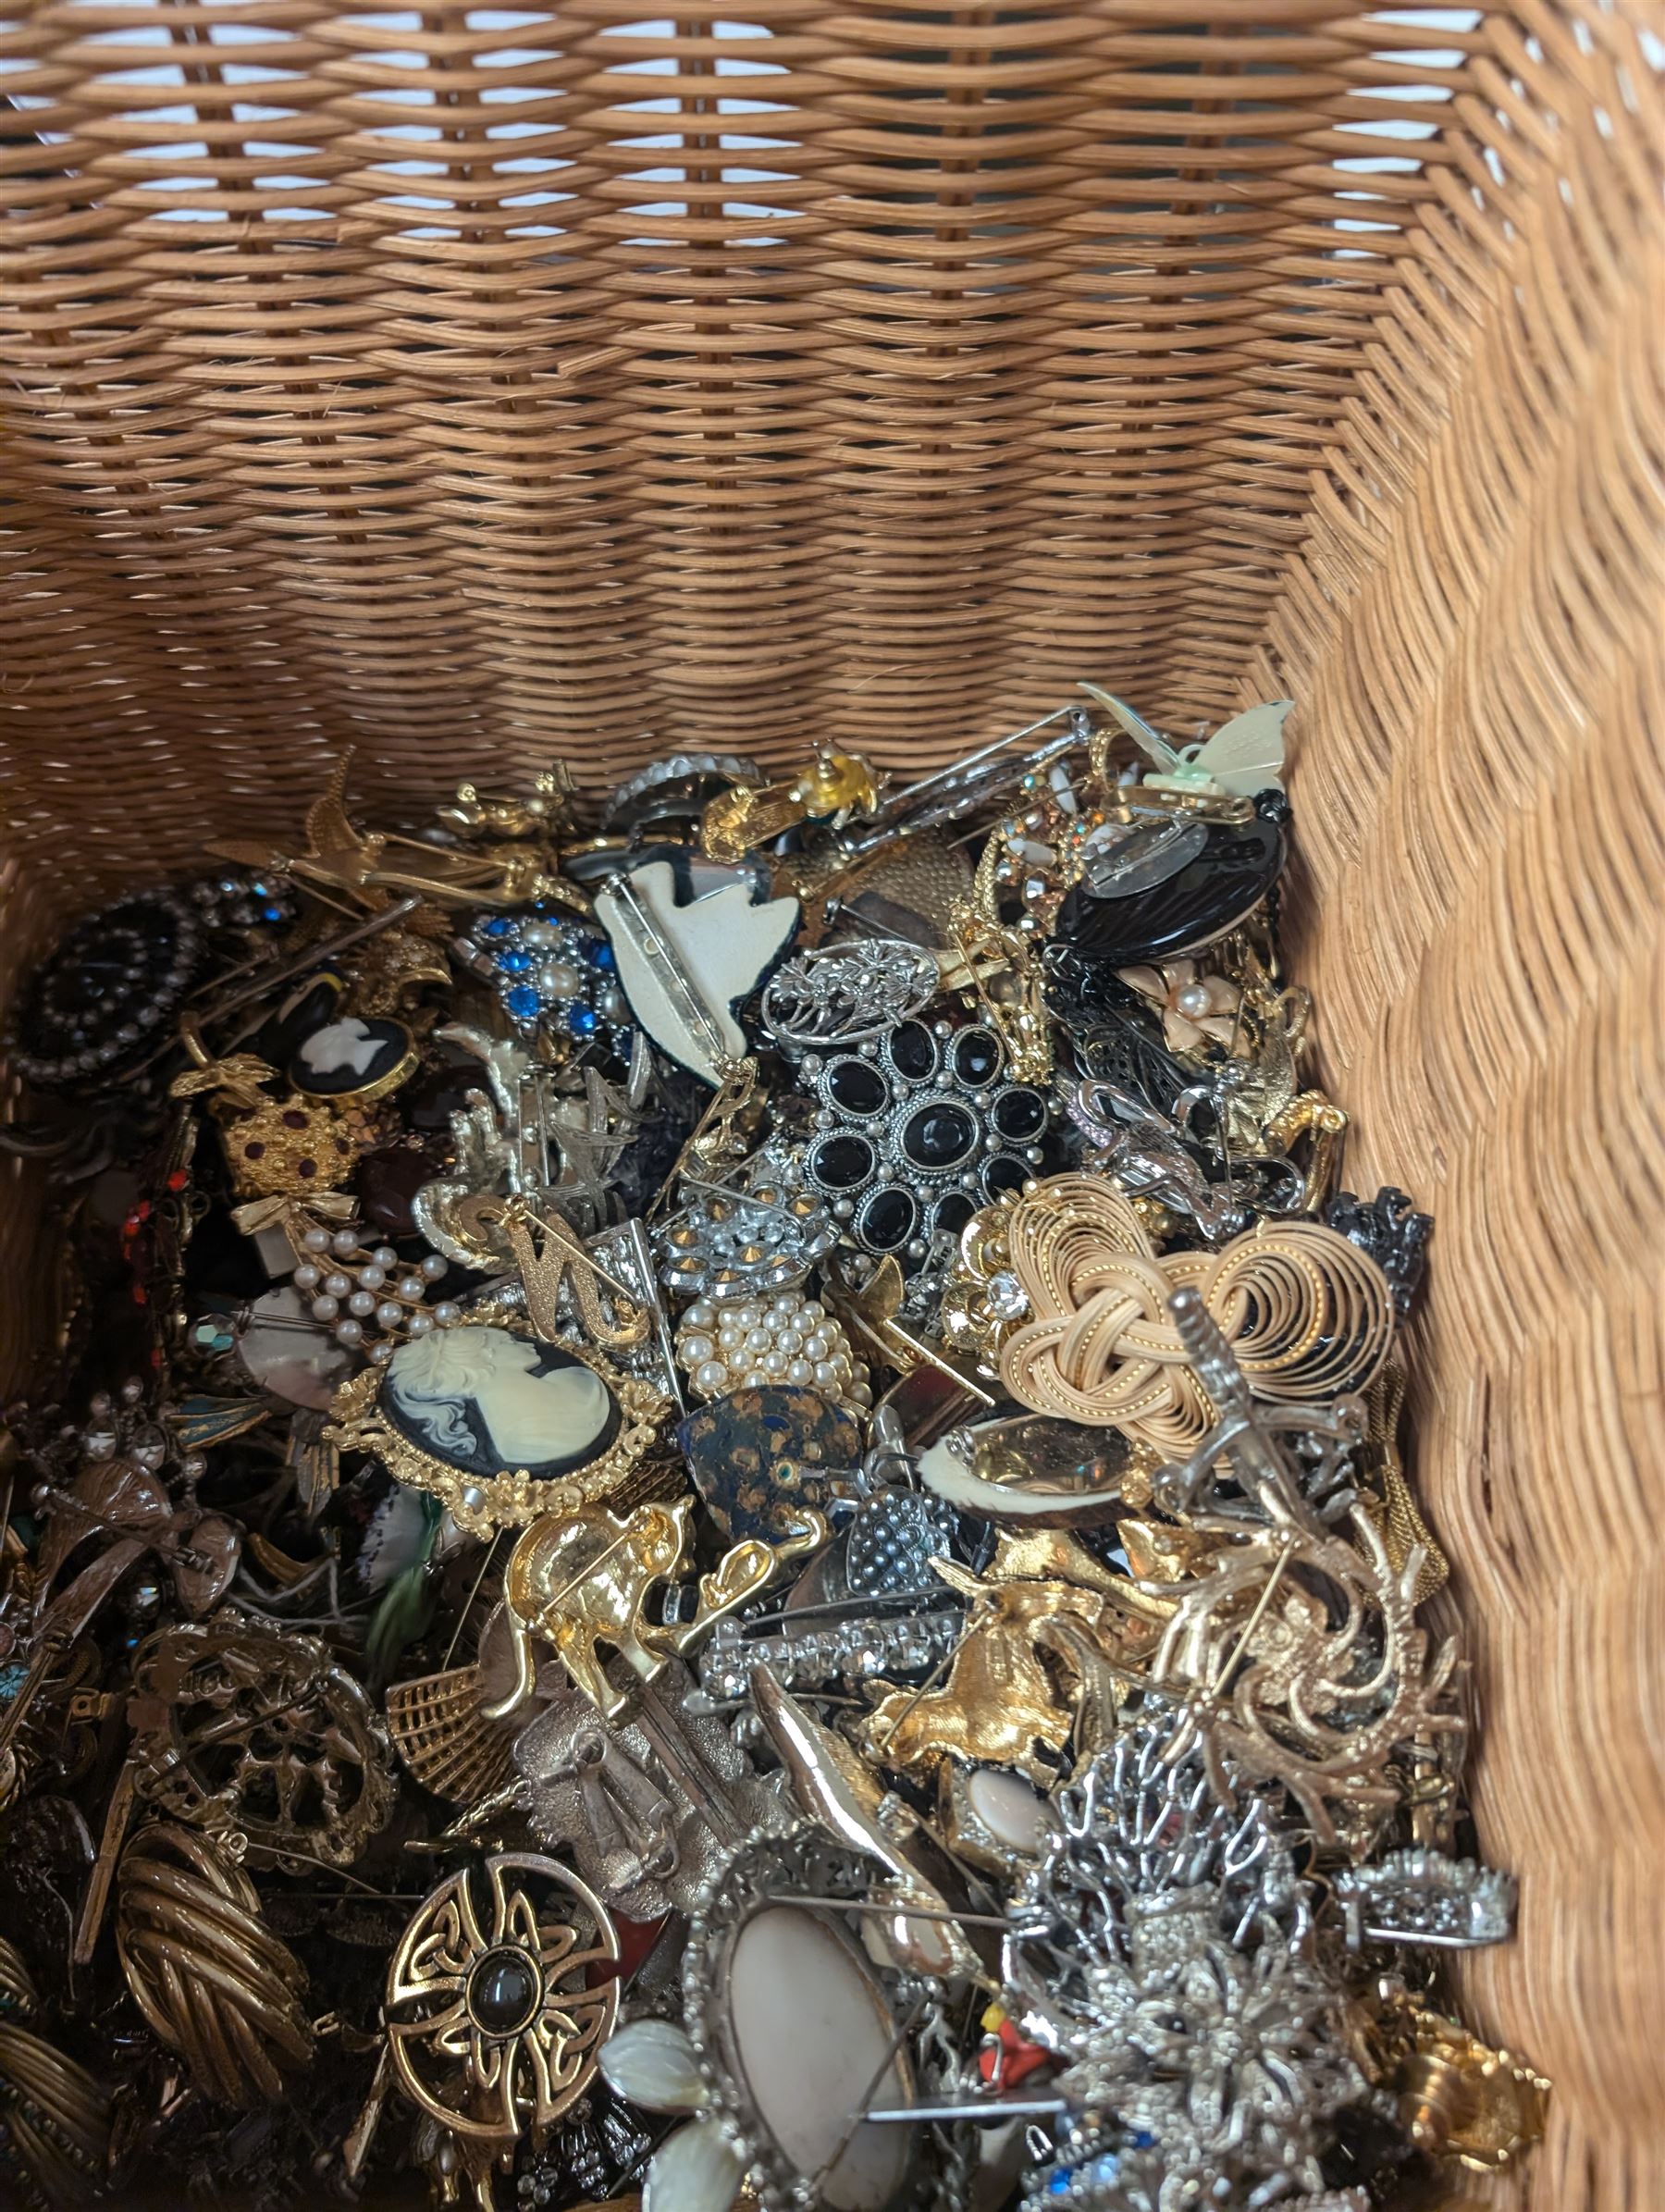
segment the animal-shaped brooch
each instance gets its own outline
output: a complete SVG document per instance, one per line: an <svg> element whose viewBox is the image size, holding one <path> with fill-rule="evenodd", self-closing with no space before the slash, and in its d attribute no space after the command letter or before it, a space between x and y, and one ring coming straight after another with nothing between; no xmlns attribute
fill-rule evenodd
<svg viewBox="0 0 1665 2212"><path fill-rule="evenodd" d="M712 1572L699 1577L697 1607L691 1620L672 1625L652 1622L648 1606L658 1584L676 1578L690 1551L693 1500L685 1495L670 1504L646 1503L623 1519L599 1506L539 1518L524 1531L510 1558L504 1595L516 1670L514 1689L487 1717L503 1717L528 1702L535 1686L535 1637L552 1646L574 1686L609 1721L619 1719L630 1704L630 1694L610 1683L597 1646L609 1647L647 1684L655 1678L671 1657L688 1651L716 1622L764 1590L786 1563L820 1547L828 1537L824 1517L806 1509L796 1528L773 1545L753 1539L733 1545Z"/></svg>
<svg viewBox="0 0 1665 2212"><path fill-rule="evenodd" d="M1148 1628L1115 1593L1057 1580L986 1580L947 1559L932 1561L937 1576L969 1600L970 1612L945 1681L937 1689L892 1691L866 1719L870 1755L889 1768L936 1773L944 1760L1009 1768L1044 1789L1057 1777L1056 1759L1072 1738L1078 1703L1100 1661L1113 1674L1118 1658L1150 1641Z"/></svg>

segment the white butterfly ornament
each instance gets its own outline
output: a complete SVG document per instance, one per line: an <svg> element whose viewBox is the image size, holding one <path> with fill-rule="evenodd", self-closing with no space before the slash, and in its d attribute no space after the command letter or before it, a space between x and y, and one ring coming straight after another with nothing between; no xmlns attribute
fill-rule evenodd
<svg viewBox="0 0 1665 2212"><path fill-rule="evenodd" d="M1294 702L1286 700L1260 704L1227 721L1204 743L1178 748L1123 700L1096 685L1087 682L1081 687L1112 711L1126 731L1154 763L1158 772L1143 777L1146 787L1183 794L1218 794L1250 797L1265 789L1280 788L1285 758L1283 728Z"/></svg>

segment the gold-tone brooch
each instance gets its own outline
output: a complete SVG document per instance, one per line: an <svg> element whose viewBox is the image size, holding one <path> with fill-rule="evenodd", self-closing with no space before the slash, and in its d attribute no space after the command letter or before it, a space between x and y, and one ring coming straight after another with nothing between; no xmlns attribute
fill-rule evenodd
<svg viewBox="0 0 1665 2212"><path fill-rule="evenodd" d="M545 1514L572 1514L616 1494L650 1452L672 1409L670 1401L648 1382L622 1372L586 1344L541 1340L523 1315L492 1313L403 1342L385 1364L352 1378L338 1390L327 1442L376 1455L396 1478L439 1498L466 1534L490 1536L502 1526L527 1525Z"/></svg>
<svg viewBox="0 0 1665 2212"><path fill-rule="evenodd" d="M601 1900L569 1869L542 1854L496 1854L441 1881L412 1917L392 1955L386 1982L384 2015L392 2073L403 2094L460 2145L464 2162L478 2182L524 2139L536 2145L587 2088L618 2014L621 1954L617 1932Z"/></svg>
<svg viewBox="0 0 1665 2212"><path fill-rule="evenodd" d="M240 2107L273 2102L286 2095L284 2075L311 2064L313 2032L302 2005L308 1976L285 1944L265 1926L255 1886L211 1837L162 1822L138 1832L123 1853L118 1878L117 1944L129 1990L161 2043L183 2056L197 2084L210 2100Z"/></svg>
<svg viewBox="0 0 1665 2212"><path fill-rule="evenodd" d="M1388 2078L1398 2097L1401 2121L1419 2149L1477 2172L1499 2172L1543 2135L1551 2082L1509 2051L1487 2046L1457 2022L1412 2001L1385 2016L1386 2039L1393 2048Z"/></svg>
<svg viewBox="0 0 1665 2212"><path fill-rule="evenodd" d="M685 1496L670 1504L644 1503L624 1520L596 1506L542 1517L521 1537L512 1556L505 1582L505 1604L516 1665L515 1688L499 1706L486 1709L487 1719L505 1716L530 1699L534 1682L533 1635L551 1645L576 1689L610 1720L621 1718L631 1699L610 1682L597 1646L599 1640L645 1682L655 1678L672 1657L691 1648L721 1619L766 1589L787 1563L814 1551L826 1540L827 1524L819 1512L801 1511L796 1532L772 1544L752 1538L734 1544L698 1585L698 1604L691 1620L672 1628L649 1623L646 1609L655 1587L678 1574L691 1550L693 1500Z"/></svg>
<svg viewBox="0 0 1665 2212"><path fill-rule="evenodd" d="M1393 1341L1394 1311L1390 1289L1379 1267L1341 1233L1306 1220L1261 1227L1215 1251L1157 1253L1132 1203L1107 1179L1062 1174L974 1218L962 1233L959 1267L949 1301L950 1332L997 1359L1001 1379L1014 1399L1036 1411L1091 1426L1109 1426L1172 1458L1193 1450L1215 1415L1167 1308L1177 1289L1195 1289L1232 1346L1252 1390L1264 1397L1319 1404L1363 1389L1379 1370Z"/></svg>
<svg viewBox="0 0 1665 2212"><path fill-rule="evenodd" d="M277 1071L253 1054L236 1054L226 1059L210 1059L198 1045L196 1065L174 1081L170 1094L178 1099L207 1095L237 1195L247 1201L279 1202L267 1207L268 1218L279 1219L304 1201L315 1202L336 1192L353 1171L363 1146L360 1131L332 1103L290 1090L273 1097L266 1087L278 1081Z"/></svg>
<svg viewBox="0 0 1665 2212"><path fill-rule="evenodd" d="M69 2206L102 2197L110 2137L110 2095L90 2073L38 2032L41 1997L20 1952L0 1940L0 2112L4 2112L4 2132L0 2139L0 2179L17 2185L18 2194L6 2200L23 2206Z"/></svg>

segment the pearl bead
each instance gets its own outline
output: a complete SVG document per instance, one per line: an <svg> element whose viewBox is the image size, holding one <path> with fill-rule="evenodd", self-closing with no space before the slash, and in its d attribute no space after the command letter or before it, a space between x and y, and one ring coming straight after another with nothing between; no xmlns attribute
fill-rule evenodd
<svg viewBox="0 0 1665 2212"><path fill-rule="evenodd" d="M582 986L582 977L577 968L569 962L556 960L548 963L539 970L538 982L541 988L550 998L561 1001L570 1000L577 995Z"/></svg>
<svg viewBox="0 0 1665 2212"><path fill-rule="evenodd" d="M336 1231L330 1241L331 1248L336 1254L343 1256L359 1249L356 1232L347 1230Z"/></svg>
<svg viewBox="0 0 1665 2212"><path fill-rule="evenodd" d="M402 1320L404 1309L394 1301L386 1301L376 1307L375 1317L379 1326L386 1328L394 1327Z"/></svg>
<svg viewBox="0 0 1665 2212"><path fill-rule="evenodd" d="M421 1300L426 1287L421 1277L413 1274L402 1277L396 1286L399 1295L407 1301Z"/></svg>
<svg viewBox="0 0 1665 2212"><path fill-rule="evenodd" d="M1180 991L1174 1001L1176 1011L1194 1019L1208 1016L1213 1011L1213 997L1206 985L1193 984Z"/></svg>
<svg viewBox="0 0 1665 2212"><path fill-rule="evenodd" d="M703 1363L694 1371L691 1378L696 1389L708 1394L714 1395L726 1390L729 1386L729 1370L724 1363L713 1359Z"/></svg>
<svg viewBox="0 0 1665 2212"><path fill-rule="evenodd" d="M524 925L521 933L524 943L535 948L545 948L559 942L559 932L556 926L547 921L533 921Z"/></svg>
<svg viewBox="0 0 1665 2212"><path fill-rule="evenodd" d="M689 1369L697 1368L712 1358L713 1341L709 1335L695 1332L684 1334L679 1349L683 1365Z"/></svg>
<svg viewBox="0 0 1665 2212"><path fill-rule="evenodd" d="M381 1365L391 1359L395 1349L394 1345L385 1341L377 1341L369 1347L369 1357L375 1364Z"/></svg>
<svg viewBox="0 0 1665 2212"><path fill-rule="evenodd" d="M802 1348L805 1356L813 1363L826 1360L831 1356L832 1346L825 1331L817 1330L803 1340Z"/></svg>
<svg viewBox="0 0 1665 2212"><path fill-rule="evenodd" d="M364 1291L374 1291L382 1288L387 1279L386 1270L378 1265L372 1264L360 1268L357 1272L357 1280Z"/></svg>
<svg viewBox="0 0 1665 2212"><path fill-rule="evenodd" d="M785 1378L790 1384L801 1387L808 1386L813 1382L815 1371L813 1363L805 1357L797 1357L791 1360L786 1367Z"/></svg>
<svg viewBox="0 0 1665 2212"><path fill-rule="evenodd" d="M736 1327L724 1327L718 1331L716 1341L718 1348L725 1353L732 1353L740 1350L745 1342L743 1332Z"/></svg>
<svg viewBox="0 0 1665 2212"><path fill-rule="evenodd" d="M760 1353L772 1349L772 1333L761 1327L753 1327L746 1333L745 1345L748 1351Z"/></svg>
<svg viewBox="0 0 1665 2212"><path fill-rule="evenodd" d="M711 1301L701 1299L690 1305L684 1317L684 1326L700 1330L709 1330L716 1319L716 1309Z"/></svg>
<svg viewBox="0 0 1665 2212"><path fill-rule="evenodd" d="M429 1333L434 1329L435 1323L432 1316L425 1310L411 1315L408 1323L409 1333L413 1337Z"/></svg>
<svg viewBox="0 0 1665 2212"><path fill-rule="evenodd" d="M438 1254L428 1254L421 1262L421 1273L425 1279L431 1283L442 1279L449 1271L449 1262Z"/></svg>
<svg viewBox="0 0 1665 2212"><path fill-rule="evenodd" d="M331 1297L338 1299L346 1297L353 1287L347 1275L335 1270L324 1278L323 1288L325 1292Z"/></svg>
<svg viewBox="0 0 1665 2212"><path fill-rule="evenodd" d="M454 1326L462 1319L462 1307L453 1301L438 1301L431 1310L436 1327L446 1328Z"/></svg>
<svg viewBox="0 0 1665 2212"><path fill-rule="evenodd" d="M294 1269L293 1279L295 1287L303 1291L315 1290L321 1279L321 1271L315 1264L302 1263Z"/></svg>
<svg viewBox="0 0 1665 2212"><path fill-rule="evenodd" d="M818 1300L808 1300L797 1308L797 1325L806 1331L815 1328L825 1317L825 1308Z"/></svg>
<svg viewBox="0 0 1665 2212"><path fill-rule="evenodd" d="M348 1300L348 1313L362 1320L375 1314L376 1302L371 1292L362 1290L352 1293Z"/></svg>
<svg viewBox="0 0 1665 2212"><path fill-rule="evenodd" d="M824 1388L834 1387L840 1379L832 1363L829 1361L821 1361L814 1364L813 1374L815 1382Z"/></svg>
<svg viewBox="0 0 1665 2212"><path fill-rule="evenodd" d="M335 1331L336 1339L343 1345L355 1348L363 1342L364 1332L362 1320L348 1318L338 1323Z"/></svg>
<svg viewBox="0 0 1665 2212"><path fill-rule="evenodd" d="M334 1296L321 1295L312 1302L311 1311L314 1318L323 1322L334 1321L339 1313L339 1303Z"/></svg>
<svg viewBox="0 0 1665 2212"><path fill-rule="evenodd" d="M746 1387L754 1388L762 1387L771 1379L761 1366L755 1366L746 1369L742 1378L743 1383Z"/></svg>
<svg viewBox="0 0 1665 2212"><path fill-rule="evenodd" d="M781 1330L776 1340L776 1348L789 1358L796 1355L802 1351L804 1340L797 1330L788 1328Z"/></svg>
<svg viewBox="0 0 1665 2212"><path fill-rule="evenodd" d="M398 1255L395 1250L388 1245L376 1248L372 1255L374 1264L385 1270L392 1270L398 1264Z"/></svg>
<svg viewBox="0 0 1665 2212"><path fill-rule="evenodd" d="M771 1378L779 1378L784 1375L788 1364L783 1354L777 1351L771 1351L766 1354L762 1363L766 1374Z"/></svg>
<svg viewBox="0 0 1665 2212"><path fill-rule="evenodd" d="M628 1012L628 1003L623 992L616 986L609 985L598 993L596 999L596 1010L603 1019L614 1022L622 1020Z"/></svg>
<svg viewBox="0 0 1665 2212"><path fill-rule="evenodd" d="M306 1231L302 1241L307 1249L314 1252L327 1252L330 1247L330 1237L329 1232L320 1228L314 1228Z"/></svg>

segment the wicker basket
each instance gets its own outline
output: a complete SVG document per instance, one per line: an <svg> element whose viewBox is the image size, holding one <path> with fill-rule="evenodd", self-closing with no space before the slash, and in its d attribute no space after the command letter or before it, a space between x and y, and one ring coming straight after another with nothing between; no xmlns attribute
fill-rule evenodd
<svg viewBox="0 0 1665 2212"><path fill-rule="evenodd" d="M1661 2204L1665 1925L1659 1539L1661 780L1645 732L1665 729L1660 534L1661 48L1644 0L1507 0L1481 14L1283 0L1203 20L1182 0L1003 6L762 0L739 22L709 6L664 22L613 0L358 15L313 0L29 0L0 31L6 218L0 242L0 685L8 971L95 895L191 859L210 833L289 827L346 744L367 807L415 806L481 769L503 779L562 755L599 784L652 748L711 743L785 763L821 735L918 770L1104 677L1174 725L1277 692L1295 696L1304 977L1317 989L1332 1087L1357 1116L1350 1181L1404 1180L1438 1217L1432 1296L1418 1347L1421 1489L1449 1551L1486 1722L1474 1797L1487 1850L1524 1874L1521 1940L1467 1971L1474 2015L1558 2079L1551 2139L1510 2199L1551 2212L1636 2212ZM15 1369L42 1315L50 1234L24 1181L6 1194L4 1353Z"/></svg>

